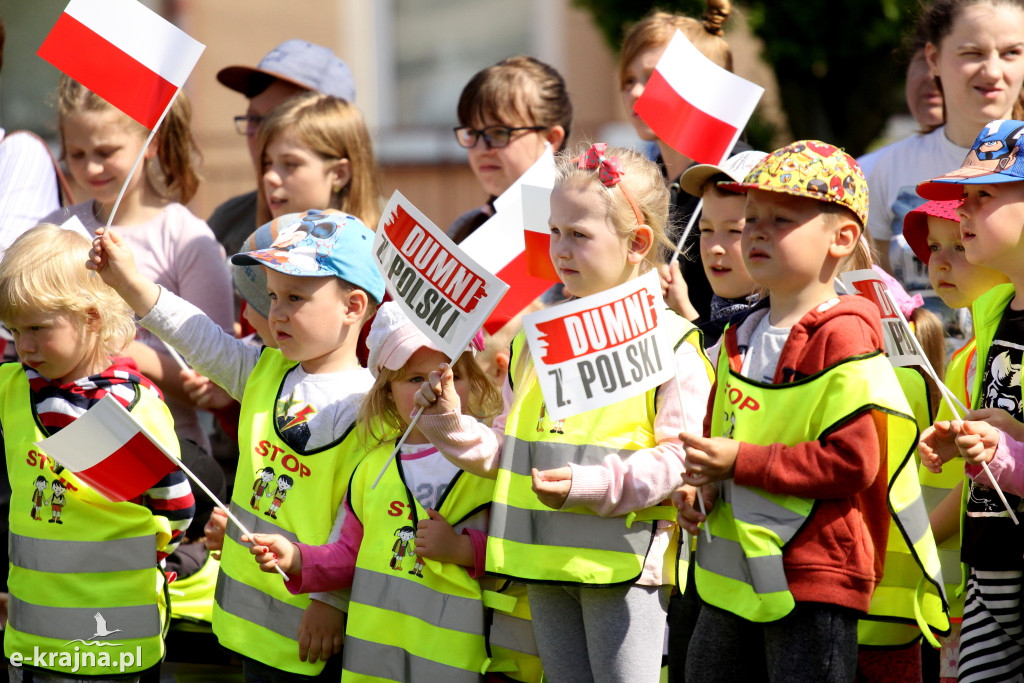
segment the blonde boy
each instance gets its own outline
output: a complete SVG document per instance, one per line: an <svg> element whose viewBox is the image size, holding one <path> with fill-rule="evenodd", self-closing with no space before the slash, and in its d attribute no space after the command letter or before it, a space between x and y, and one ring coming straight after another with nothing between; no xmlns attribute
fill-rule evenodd
<svg viewBox="0 0 1024 683"><path fill-rule="evenodd" d="M799 141L776 151L756 165L742 183L725 183L724 188L748 193L741 245L750 276L768 292L767 302L757 305L744 320L726 330L718 354L717 381L706 426L710 438L679 434L686 445L686 484L679 500L682 526L695 533L703 516L693 508L694 486L703 486L706 502L713 505L706 521L714 542L698 541L695 576L698 593L705 602L687 655L687 681L776 680L850 681L854 678L857 661L857 622L866 613L879 578L891 520L886 503L889 459L908 458L916 433L910 409L882 349L883 340L877 308L865 299L834 295L833 280L858 248L867 212L867 185L855 161L836 147L816 141Z"/></svg>
<svg viewBox="0 0 1024 683"><path fill-rule="evenodd" d="M383 297L384 283L371 258L373 233L355 217L338 211L312 211L280 217L269 224L276 235L271 248L232 256L235 265L264 265L270 299L269 328L278 349L252 347L224 333L194 307L142 277L135 268L129 251L115 232L97 235L89 264L129 303L145 326L182 353L195 370L216 382L241 404L238 466L231 508L252 533L281 533L290 539L319 545L327 542L357 459L346 456L341 446L355 420L359 402L374 380L355 358L359 330ZM240 541L241 532L230 524L224 548L214 610L214 630L223 645L241 654L246 677L282 680L320 674L327 659L340 651L344 599L319 593L314 600L289 594L278 578L261 573ZM251 484L272 470L271 483L256 501ZM328 665L341 671L337 656ZM269 512L271 502L280 501L272 516Z"/></svg>

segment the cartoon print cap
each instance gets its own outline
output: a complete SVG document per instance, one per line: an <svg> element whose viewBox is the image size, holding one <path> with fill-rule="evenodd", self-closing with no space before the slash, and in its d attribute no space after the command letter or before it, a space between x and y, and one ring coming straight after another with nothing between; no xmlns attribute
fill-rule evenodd
<svg viewBox="0 0 1024 683"><path fill-rule="evenodd" d="M743 192L753 189L782 193L839 204L849 209L860 219L862 226L867 225L868 203L868 187L860 166L853 158L833 145L815 140L800 140L773 152L754 166L742 182L721 182L718 186L730 191Z"/></svg>
<svg viewBox="0 0 1024 683"><path fill-rule="evenodd" d="M270 247L237 254L230 258L234 265L262 265L285 274L303 277L320 277L335 276L364 290L378 304L382 301L385 289L383 278L376 266L372 254L374 233L356 217L336 210L310 210L300 214L287 214L270 222L272 232L276 224L277 234Z"/></svg>
<svg viewBox="0 0 1024 683"><path fill-rule="evenodd" d="M965 184L992 184L1024 181L1024 121L1014 120L994 120L989 122L979 134L959 169L924 182L917 186L917 193L923 198L933 200L946 200L962 198Z"/></svg>
<svg viewBox="0 0 1024 683"><path fill-rule="evenodd" d="M682 190L693 196L699 197L705 183L712 177L719 174L725 174L737 182L742 182L751 169L760 161L769 155L765 152L753 150L741 152L730 157L720 165L706 164L700 164L692 166L681 175L679 182Z"/></svg>
<svg viewBox="0 0 1024 683"><path fill-rule="evenodd" d="M903 236L915 255L921 262L927 265L930 258L930 252L927 242L928 229L927 218L931 216L952 221L959 223L959 217L956 212L956 208L962 203L960 199L952 200L938 200L928 201L910 212L904 217Z"/></svg>

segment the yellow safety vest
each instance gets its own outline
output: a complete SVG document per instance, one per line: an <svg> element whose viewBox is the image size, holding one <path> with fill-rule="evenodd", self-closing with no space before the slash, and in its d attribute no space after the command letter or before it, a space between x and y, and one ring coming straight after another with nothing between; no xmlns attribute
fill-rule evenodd
<svg viewBox="0 0 1024 683"><path fill-rule="evenodd" d="M532 489L531 469L547 470L572 464L585 465L599 464L610 452L624 458L639 450L656 446L653 430L656 390L556 422L545 416L544 401L532 361L524 353L525 337L522 332L513 340L511 367L516 367L515 398L506 422L504 445L496 481L487 548L487 570L491 573L516 580L571 585L606 586L634 583L640 576L659 520L675 523L676 511L670 504L658 505L620 517L601 517L582 507L556 511L542 504ZM671 339L694 346L704 359L710 378L712 370L703 353L698 329L666 309L659 324L668 326ZM667 584L676 581L671 575L676 562L674 557L665 562ZM674 551L679 544L675 538L670 545Z"/></svg>
<svg viewBox="0 0 1024 683"><path fill-rule="evenodd" d="M239 434L239 458L231 503L232 512L252 533L281 534L291 541L317 545L326 543L353 469L362 454L352 448L356 439L346 439L351 430L330 444L305 453L297 453L283 441L275 422L274 407L282 382L298 364L288 360L276 349L265 349L246 384L241 407ZM242 655L292 673L315 676L323 669L324 661L313 663L299 661L298 631L303 613L310 600L308 595L290 595L279 575L264 573L253 560L247 545L240 542L241 531L232 523L228 523L213 609L213 629L222 645Z"/></svg>
<svg viewBox="0 0 1024 683"><path fill-rule="evenodd" d="M465 567L416 556L413 537L419 520L428 518L426 512L406 485L400 457L391 462L375 488L371 487L394 448L393 440L374 447L353 474L349 496L352 513L364 524L351 593L343 659L344 681L370 681L479 683L490 666L485 643L485 612L480 581L471 577ZM473 516L487 513L493 490L493 482L460 470L438 502L438 512L455 528Z"/></svg>
<svg viewBox="0 0 1024 683"><path fill-rule="evenodd" d="M544 679L542 665L534 636L526 584L484 576L481 582L484 587L483 598L489 620L488 637L488 652L492 659L510 661L515 664L515 669L503 673L505 678L526 683L541 683Z"/></svg>
<svg viewBox="0 0 1024 683"><path fill-rule="evenodd" d="M212 622L213 605L217 578L220 568L220 561L215 558L213 553L208 552L206 560L198 570L187 577L175 580L169 587L169 591L171 598L171 618L208 623Z"/></svg>
<svg viewBox="0 0 1024 683"><path fill-rule="evenodd" d="M9 620L4 637L5 657L20 656L25 665L60 672L69 676L104 676L141 671L159 662L164 655L163 636L166 606L163 594L164 575L157 565L157 548L166 544L171 536L168 520L132 502L112 502L54 462L33 444L47 436L41 429L30 396L29 384L20 363L0 364L0 417L11 489L10 530ZM172 454L178 455L178 443L168 409L154 390L136 385L136 397L128 409ZM122 671L119 666L122 657L132 663ZM45 483L42 492L35 485L40 479ZM41 662L35 655L36 651L46 658Z"/></svg>
<svg viewBox="0 0 1024 683"><path fill-rule="evenodd" d="M711 434L756 444L780 443L790 445L819 439L835 425L864 410L874 410L885 422L880 450L887 463L890 508L897 533L890 531L889 554L894 558L909 557L915 564L912 587L900 586L882 596L876 588L868 618L905 622L906 614L927 616L915 620L924 631L934 621L936 630L948 632L938 559L912 460L918 434L911 412L889 363L881 352L850 358L818 374L790 384L762 384L745 378L731 370L724 343L718 365L717 389L713 408ZM782 550L813 512L814 500L790 495L773 494L753 487L739 486L731 479L721 483L721 493L706 522L714 542L699 536L695 572L698 592L704 601L755 622L776 621L790 612L795 604L783 569ZM926 583L931 583L939 595L923 594Z"/></svg>

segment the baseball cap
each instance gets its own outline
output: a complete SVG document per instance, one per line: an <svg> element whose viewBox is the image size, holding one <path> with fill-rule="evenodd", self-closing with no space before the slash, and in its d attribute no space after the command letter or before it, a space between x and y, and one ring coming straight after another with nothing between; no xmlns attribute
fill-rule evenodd
<svg viewBox="0 0 1024 683"><path fill-rule="evenodd" d="M379 304L383 299L385 288L383 278L375 265L372 253L374 233L357 218L343 212L329 209L325 211L315 210L281 216L257 230L267 228L271 235L276 232L270 247L237 254L231 257L232 264L242 266L261 265L285 274L303 277L319 277L336 276L364 290Z"/></svg>
<svg viewBox="0 0 1024 683"><path fill-rule="evenodd" d="M234 288L238 295L261 316L269 317L270 299L267 290L267 281L264 269L257 265L239 265L231 269ZM277 237L280 219L275 219L260 227L247 238L241 246L243 252L248 252L269 249ZM300 214L291 214L285 217L294 218Z"/></svg>
<svg viewBox="0 0 1024 683"><path fill-rule="evenodd" d="M263 57L255 68L237 65L223 68L217 74L218 82L250 98L262 93L276 78L310 90L340 98L351 102L355 102L355 82L348 65L326 47L298 39L291 39L280 44Z"/></svg>
<svg viewBox="0 0 1024 683"><path fill-rule="evenodd" d="M927 240L928 231L927 218L931 216L953 221L959 223L959 218L955 209L961 205L960 198L951 200L935 200L929 201L909 212L904 218L903 233L904 238L917 258L924 264L928 264L930 256Z"/></svg>
<svg viewBox="0 0 1024 683"><path fill-rule="evenodd" d="M933 200L946 200L963 198L964 184L992 184L1024 181L1024 121L1008 119L990 121L977 137L959 169L924 182L917 186L917 193L923 198Z"/></svg>
<svg viewBox="0 0 1024 683"><path fill-rule="evenodd" d="M684 172L680 178L680 186L682 190L693 196L699 197L704 184L712 177L719 174L725 174L737 182L742 182L751 169L768 154L762 151L748 150L739 153L730 157L719 165L707 164L694 165Z"/></svg>
<svg viewBox="0 0 1024 683"><path fill-rule="evenodd" d="M732 191L744 192L753 189L783 193L838 204L851 210L860 220L863 227L867 224L868 204L868 186L859 164L850 156L840 149L830 144L815 140L801 140L790 144L771 153L755 165L742 182L721 182L719 186Z"/></svg>

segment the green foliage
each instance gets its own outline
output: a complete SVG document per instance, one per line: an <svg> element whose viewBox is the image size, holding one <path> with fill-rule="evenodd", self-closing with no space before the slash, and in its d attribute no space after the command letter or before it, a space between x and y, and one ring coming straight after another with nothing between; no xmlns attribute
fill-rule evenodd
<svg viewBox="0 0 1024 683"><path fill-rule="evenodd" d="M907 59L899 52L904 30L913 23L911 15L918 6L918 0L857 0L853 2L824 2L820 0L740 0L734 4L747 16L751 29L764 43L763 58L774 70L779 85L782 105L794 138L817 138L843 146L853 155L861 154L877 136L892 113L905 110L902 88ZM625 29L655 7L699 18L704 11L703 0L679 0L667 3L650 0L573 0L574 4L589 11L606 40L617 52Z"/></svg>

